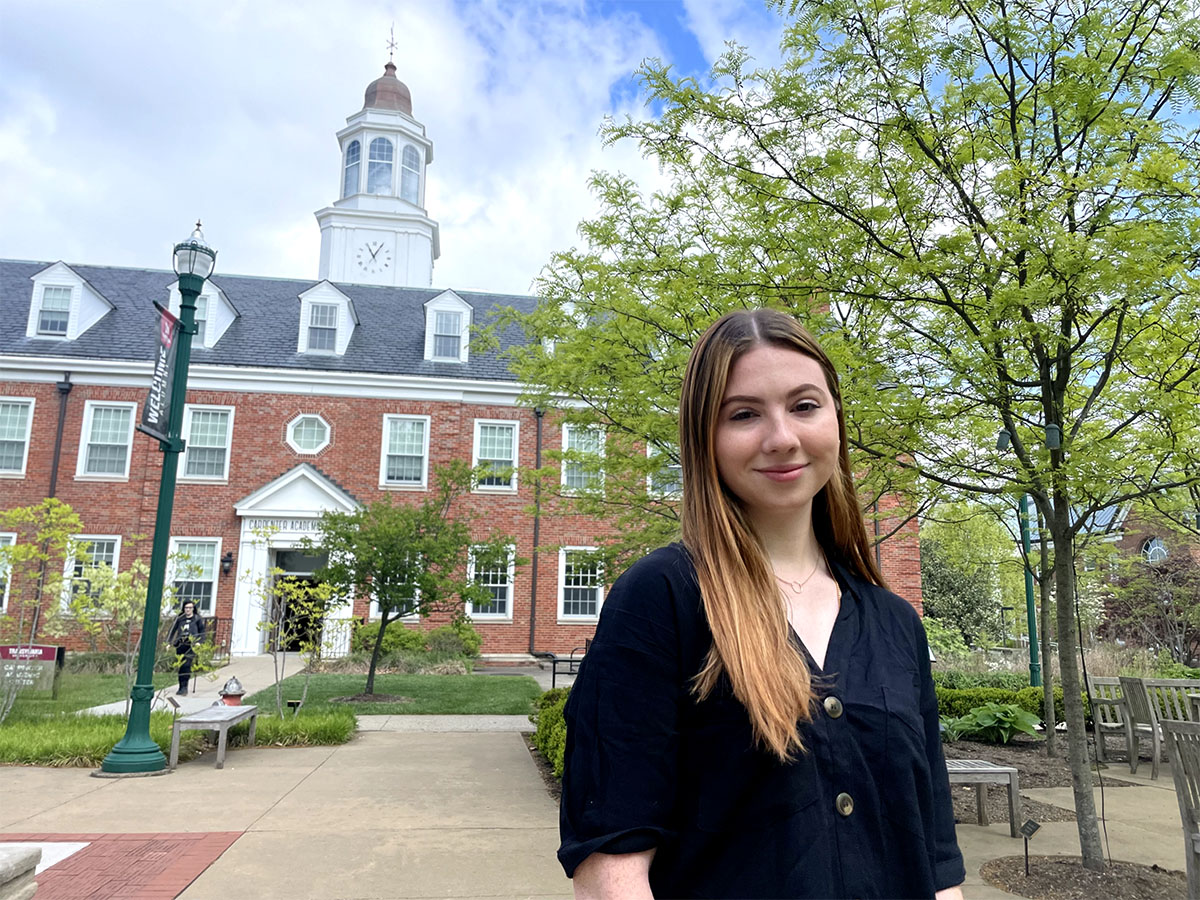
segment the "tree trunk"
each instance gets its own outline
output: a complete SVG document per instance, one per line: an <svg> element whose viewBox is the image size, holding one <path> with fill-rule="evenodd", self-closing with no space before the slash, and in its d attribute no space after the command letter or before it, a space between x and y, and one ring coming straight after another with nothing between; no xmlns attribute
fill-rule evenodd
<svg viewBox="0 0 1200 900"><path fill-rule="evenodd" d="M1070 508L1065 498L1056 489L1050 523L1054 544L1054 566L1057 607L1057 632L1059 644L1059 663L1064 699L1064 709L1067 727L1067 743L1082 861L1085 868L1095 871L1103 871L1105 865L1094 799L1092 774L1089 759L1078 660L1075 652L1078 642L1075 614L1076 605L1073 560L1072 537L1069 524Z"/></svg>
<svg viewBox="0 0 1200 900"><path fill-rule="evenodd" d="M364 691L366 695L374 694L374 683L377 665L380 657L385 630L390 621L386 607L381 609L381 615L380 624L372 653L366 685Z"/></svg>
<svg viewBox="0 0 1200 900"><path fill-rule="evenodd" d="M1044 520L1039 511L1038 518L1040 563L1039 572L1040 606L1040 639L1042 662L1042 676L1044 692L1043 720L1046 724L1046 750L1048 757L1054 758L1059 756L1058 738L1056 728L1057 722L1053 691L1054 683L1051 648L1050 623L1051 572Z"/></svg>

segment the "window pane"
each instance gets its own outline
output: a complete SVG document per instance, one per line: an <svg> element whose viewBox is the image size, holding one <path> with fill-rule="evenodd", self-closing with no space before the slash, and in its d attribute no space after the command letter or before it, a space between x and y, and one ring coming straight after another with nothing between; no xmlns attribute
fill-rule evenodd
<svg viewBox="0 0 1200 900"><path fill-rule="evenodd" d="M587 561L585 555L575 551L568 551L565 555L565 561L563 577L563 616L597 616L599 607L599 568L597 563Z"/></svg>
<svg viewBox="0 0 1200 900"><path fill-rule="evenodd" d="M401 198L415 205L419 204L420 164L419 154L413 146L404 146L402 157Z"/></svg>
<svg viewBox="0 0 1200 900"><path fill-rule="evenodd" d="M360 145L358 141L353 141L347 146L343 191L343 198L358 192L360 163Z"/></svg>
<svg viewBox="0 0 1200 900"><path fill-rule="evenodd" d="M30 405L28 402L0 401L0 471L13 472L21 472L24 462Z"/></svg>
<svg viewBox="0 0 1200 900"><path fill-rule="evenodd" d="M370 143L367 192L373 194L386 194L391 192L393 148L391 142L384 138L376 138Z"/></svg>
<svg viewBox="0 0 1200 900"><path fill-rule="evenodd" d="M316 416L305 416L294 423L292 431L292 439L294 444L305 451L312 451L324 444L327 438L328 430L327 426L322 419Z"/></svg>
<svg viewBox="0 0 1200 900"><path fill-rule="evenodd" d="M212 609L213 586L212 582L194 581L176 581L174 584L177 608L182 609L183 603L190 600L194 603L198 611L206 615L211 615Z"/></svg>
<svg viewBox="0 0 1200 900"><path fill-rule="evenodd" d="M338 308L333 304L313 304L310 308L310 324L308 340L308 349L334 351L336 347Z"/></svg>
<svg viewBox="0 0 1200 900"><path fill-rule="evenodd" d="M433 354L435 358L459 359L461 350L462 314L458 312L446 312L440 311L435 314L434 341Z"/></svg>
<svg viewBox="0 0 1200 900"><path fill-rule="evenodd" d="M189 436L187 441L185 471L186 476L205 477L224 477L228 443L229 411L192 409L191 414Z"/></svg>
<svg viewBox="0 0 1200 900"><path fill-rule="evenodd" d="M191 600L195 603L198 610L206 614L212 613L216 565L216 543L208 541L182 541L177 544L175 550L175 566L177 578L174 583L177 607L181 608L184 601Z"/></svg>
<svg viewBox="0 0 1200 900"><path fill-rule="evenodd" d="M602 446L602 433L599 428L590 427L568 426L566 432L566 451L578 454L599 454ZM594 484L600 477L597 471L585 469L583 462L578 460L565 460L563 465L564 483L568 488L578 490L585 489Z"/></svg>
<svg viewBox="0 0 1200 900"><path fill-rule="evenodd" d="M127 407L93 407L85 470L86 474L124 474L132 410Z"/></svg>
<svg viewBox="0 0 1200 900"><path fill-rule="evenodd" d="M206 327L208 315L208 297L198 296L195 301L196 306L195 315L195 323L197 328L197 332L193 337L193 346L204 344L206 332Z"/></svg>
<svg viewBox="0 0 1200 900"><path fill-rule="evenodd" d="M515 459L514 452L514 441L515 429L514 425L494 424L480 424L479 449L478 465L487 466L497 474L480 477L479 484L485 486L511 486Z"/></svg>
<svg viewBox="0 0 1200 900"><path fill-rule="evenodd" d="M490 601L472 604L471 613L478 615L507 615L510 585L508 560L504 558L477 561L473 580L478 584L488 588L493 597Z"/></svg>
<svg viewBox="0 0 1200 900"><path fill-rule="evenodd" d="M422 481L424 457L425 424L423 420L391 419L389 423L389 433L385 478L388 483L420 484Z"/></svg>
<svg viewBox="0 0 1200 900"><path fill-rule="evenodd" d="M44 288L41 307L39 315L38 333L48 335L63 335L67 333L71 295L71 288L49 286Z"/></svg>

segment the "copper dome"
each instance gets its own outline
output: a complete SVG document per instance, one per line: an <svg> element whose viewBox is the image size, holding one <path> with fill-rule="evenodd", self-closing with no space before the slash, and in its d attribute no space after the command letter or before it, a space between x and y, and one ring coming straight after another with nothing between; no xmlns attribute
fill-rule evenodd
<svg viewBox="0 0 1200 900"><path fill-rule="evenodd" d="M395 76L396 67L390 60L385 66L385 74L371 83L366 89L363 108L397 110L412 116L412 105L411 94L407 86Z"/></svg>

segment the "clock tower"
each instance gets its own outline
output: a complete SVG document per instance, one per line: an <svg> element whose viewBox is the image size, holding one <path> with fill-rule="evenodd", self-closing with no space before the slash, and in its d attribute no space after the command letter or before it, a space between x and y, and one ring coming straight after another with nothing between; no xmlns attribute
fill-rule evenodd
<svg viewBox="0 0 1200 900"><path fill-rule="evenodd" d="M337 135L341 152L339 200L315 213L321 232L320 278L335 282L420 287L431 286L433 262L440 254L438 225L425 212L426 168L433 158L433 144L426 136L424 126L413 118L411 94L407 86L396 78L394 63L387 62L384 74L367 87L363 108L347 119L346 125Z"/></svg>

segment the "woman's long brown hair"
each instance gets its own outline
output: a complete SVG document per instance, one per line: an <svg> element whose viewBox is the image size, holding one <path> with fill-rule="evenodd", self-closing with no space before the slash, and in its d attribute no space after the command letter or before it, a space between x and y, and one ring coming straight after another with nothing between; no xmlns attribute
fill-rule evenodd
<svg viewBox="0 0 1200 900"><path fill-rule="evenodd" d="M840 441L839 464L830 480L812 501L813 532L825 555L873 584L885 584L871 553L863 517L858 505L847 447L844 412L836 370L813 336L791 317L774 309L729 312L708 328L692 350L682 385L680 404L680 446L683 481L682 537L696 568L704 608L714 642L693 684L694 692L701 701L712 693L723 672L728 676L734 694L748 711L756 740L784 762L804 750L797 725L812 718L813 689L805 658L790 644L788 623L770 562L738 498L720 481L715 458L715 437L720 407L731 367L748 349L766 344L794 350L819 362L836 406Z"/></svg>

